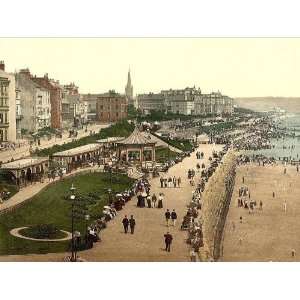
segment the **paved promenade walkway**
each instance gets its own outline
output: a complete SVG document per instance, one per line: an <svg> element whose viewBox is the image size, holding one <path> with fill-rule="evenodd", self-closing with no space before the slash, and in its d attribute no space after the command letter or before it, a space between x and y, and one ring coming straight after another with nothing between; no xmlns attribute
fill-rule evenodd
<svg viewBox="0 0 300 300"><path fill-rule="evenodd" d="M89 135L91 130L97 132L101 129L110 126L110 124L97 124L93 125L90 125L87 132L85 132L85 129L80 130L79 129L77 138L71 137L73 138L69 138L69 133L64 131L62 139L54 137L50 140L41 139L41 145L37 148L42 149L51 147L55 145L62 145L62 144L70 142L75 139L76 140ZM14 160L29 156L30 155L29 148L30 148L28 144L23 146L19 148L15 148L15 150L12 150L0 151L0 160L4 163L11 160L13 158ZM33 149L36 149L37 145L36 147L34 144Z"/></svg>
<svg viewBox="0 0 300 300"><path fill-rule="evenodd" d="M182 177L182 184L181 188L160 188L159 178L155 178L150 181L151 187L151 194L154 193L164 192L165 196L164 205L163 209L153 208L140 208L136 207L136 199L134 198L126 204L125 208L119 212L116 218L108 223L108 227L101 232L102 242L94 244L94 248L79 253L80 257L88 261L167 261L189 261L189 248L185 241L188 232L180 230L181 221L186 211L186 206L191 199L193 191L195 187L190 186L187 176L187 169L196 167L197 162L203 162L208 165L208 157L212 155L213 145L201 145L199 149L205 153L204 160L197 160L195 153L183 160L183 162L176 165L171 168L168 173L171 176ZM52 253L44 255L28 255L0 256L0 261L62 261L67 254L65 253ZM136 220L135 235L124 234L123 227L121 222L125 214L129 216L133 214ZM166 227L164 215L167 208L171 210L175 209L178 216L178 220L175 227ZM164 251L164 240L163 236L168 230L173 236L173 240L171 252ZM220 150L222 146L215 146L215 150Z"/></svg>

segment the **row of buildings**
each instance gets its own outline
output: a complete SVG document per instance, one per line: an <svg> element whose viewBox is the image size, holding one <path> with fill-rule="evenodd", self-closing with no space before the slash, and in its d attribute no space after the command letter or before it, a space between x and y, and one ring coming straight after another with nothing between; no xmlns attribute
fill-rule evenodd
<svg viewBox="0 0 300 300"><path fill-rule="evenodd" d="M58 130L73 127L81 128L89 122L114 122L126 118L128 114L128 105L133 105L144 114L148 114L152 111L160 111L183 115L230 115L233 111L233 99L220 93L203 94L199 88L187 88L179 90L163 90L159 93L142 94L134 98L130 72L128 72L127 81L124 94L120 94L111 89L108 93L90 94L80 94L78 86L73 83L63 85L58 80L50 79L47 73L41 77L31 74L30 69L23 69L14 73L6 73L4 61L0 61L0 142L14 142L25 134L34 134L46 127Z"/></svg>
<svg viewBox="0 0 300 300"><path fill-rule="evenodd" d="M25 134L34 134L45 128L51 128L60 131L63 129L73 127L81 127L89 122L113 122L127 117L127 111L128 103L133 101L133 88L131 84L130 72L128 72L128 81L126 86L124 96L112 90L107 93L97 94L80 94L78 86L73 83L63 85L57 80L49 78L47 73L41 77L36 76L31 73L29 69L21 69L20 71L13 73L6 72L4 62L0 60L0 143L5 142L14 142Z"/></svg>
<svg viewBox="0 0 300 300"><path fill-rule="evenodd" d="M144 114L148 114L152 111L162 111L167 113L171 113L185 115L200 115L204 116L209 115L230 115L233 111L233 99L218 92L213 92L209 94L203 94L200 88L193 87L191 88L188 87L184 89L175 90L171 89L167 90L163 90L159 93L155 93L141 94L137 96L137 105L139 110Z"/></svg>

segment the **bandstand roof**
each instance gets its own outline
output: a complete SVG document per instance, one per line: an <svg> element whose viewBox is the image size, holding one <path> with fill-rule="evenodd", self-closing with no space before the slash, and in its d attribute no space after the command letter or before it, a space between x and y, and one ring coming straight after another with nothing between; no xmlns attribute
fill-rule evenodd
<svg viewBox="0 0 300 300"><path fill-rule="evenodd" d="M1 167L1 169L6 170L17 170L22 169L40 164L48 161L49 160L48 157L29 157L31 158L26 158L3 164Z"/></svg>
<svg viewBox="0 0 300 300"><path fill-rule="evenodd" d="M92 144L89 144L81 146L67 150L60 152L55 153L54 152L53 157L70 157L86 153L98 150L101 148L101 145L96 143Z"/></svg>
<svg viewBox="0 0 300 300"><path fill-rule="evenodd" d="M132 132L130 136L123 140L116 143L123 145L143 145L152 144L152 145L156 143L157 142L153 140L146 137L140 132L138 128L135 128L133 132Z"/></svg>

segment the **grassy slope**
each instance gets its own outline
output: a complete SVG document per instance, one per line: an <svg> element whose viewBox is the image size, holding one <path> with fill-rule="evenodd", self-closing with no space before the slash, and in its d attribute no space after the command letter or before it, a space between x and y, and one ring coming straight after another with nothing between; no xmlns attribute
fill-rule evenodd
<svg viewBox="0 0 300 300"><path fill-rule="evenodd" d="M71 205L63 197L68 194L72 181L80 194L86 195L90 192L100 192L102 195L100 200L95 204L89 207L89 213L93 216L98 215L102 212L102 208L107 202L107 195L104 190L108 188L110 184L108 174L94 173L92 174L79 175L75 177L66 179L48 187L23 206L11 213L0 216L0 255L11 254L42 253L67 251L69 247L69 242L40 242L30 241L14 237L9 234L10 230L17 227L27 226L39 224L53 223L60 229L71 231L71 226L70 209ZM124 176L118 175L114 175L115 181L119 179L120 183L113 183L112 188L115 191L122 191L132 184L132 180ZM75 230L78 230L84 234L85 228L85 220L76 220Z"/></svg>
<svg viewBox="0 0 300 300"><path fill-rule="evenodd" d="M134 125L130 124L125 120L116 123L107 128L101 129L101 131L95 135L84 137L73 142L71 142L61 145L56 145L50 148L35 151L34 155L41 156L50 156L55 153L58 152L71 149L77 147L91 143L95 143L97 141L95 140L103 139L109 137L122 136L126 137L130 135L134 128Z"/></svg>

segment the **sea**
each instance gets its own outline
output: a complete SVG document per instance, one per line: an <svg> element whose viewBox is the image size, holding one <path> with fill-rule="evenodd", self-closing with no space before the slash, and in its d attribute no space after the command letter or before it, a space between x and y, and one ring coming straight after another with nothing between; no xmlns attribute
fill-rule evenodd
<svg viewBox="0 0 300 300"><path fill-rule="evenodd" d="M291 134L295 133L295 137L287 137L275 139L271 139L271 146L275 146L270 149L263 149L255 151L248 151L249 154L261 154L268 157L273 157L277 159L284 157L288 157L294 160L300 160L300 114L287 114L281 116L277 121L277 126L280 128L285 128L286 131Z"/></svg>

